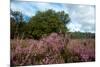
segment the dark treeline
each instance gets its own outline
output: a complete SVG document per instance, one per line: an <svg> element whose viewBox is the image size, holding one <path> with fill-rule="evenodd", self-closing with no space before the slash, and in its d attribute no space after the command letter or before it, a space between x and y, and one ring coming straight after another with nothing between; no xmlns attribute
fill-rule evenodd
<svg viewBox="0 0 100 67"><path fill-rule="evenodd" d="M95 33L85 32L68 32L68 33L70 36L70 38L75 39L85 39L83 38L90 39L88 38L94 39L95 37Z"/></svg>

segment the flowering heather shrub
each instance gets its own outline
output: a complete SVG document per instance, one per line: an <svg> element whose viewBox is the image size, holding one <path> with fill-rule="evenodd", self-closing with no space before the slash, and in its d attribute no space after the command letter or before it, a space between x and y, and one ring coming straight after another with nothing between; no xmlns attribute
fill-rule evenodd
<svg viewBox="0 0 100 67"><path fill-rule="evenodd" d="M25 65L40 64L49 64L60 63L64 63L64 61L60 53L63 49L64 51L64 46L66 43L64 41L64 37L61 36L56 33L52 33L52 34L44 38L42 38L39 40L31 40L33 39L27 40L11 40L11 64L14 65Z"/></svg>
<svg viewBox="0 0 100 67"><path fill-rule="evenodd" d="M27 39L23 40L11 40L11 64L12 66L19 65L30 65L45 64L55 64L62 63L75 62L86 61L90 61L95 60L95 57L94 40L89 39L91 40L86 39L88 40L81 40L79 39L77 40L78 39L74 40L76 39L73 40L66 38L59 34L55 33L51 33L49 36L41 38L40 40Z"/></svg>
<svg viewBox="0 0 100 67"><path fill-rule="evenodd" d="M77 54L80 60L78 61L94 61L95 59L95 45L94 47L95 43L94 40L90 39L92 40L86 39L87 40L83 40L77 39L79 40L72 40L68 45L69 50L73 52L71 53Z"/></svg>

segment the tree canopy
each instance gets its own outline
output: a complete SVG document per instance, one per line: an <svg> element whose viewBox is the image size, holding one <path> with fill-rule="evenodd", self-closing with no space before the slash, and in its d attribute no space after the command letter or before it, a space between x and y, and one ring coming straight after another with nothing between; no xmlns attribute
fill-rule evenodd
<svg viewBox="0 0 100 67"><path fill-rule="evenodd" d="M66 33L64 32L68 31L68 27L67 29L66 25L70 20L68 13L67 15L64 11L58 12L53 11L55 10L50 9L46 11L38 11L35 16L34 16L30 19L29 24L31 32L31 35L34 37L38 38L42 36L44 34L48 34L52 32L57 32L55 33L61 32Z"/></svg>

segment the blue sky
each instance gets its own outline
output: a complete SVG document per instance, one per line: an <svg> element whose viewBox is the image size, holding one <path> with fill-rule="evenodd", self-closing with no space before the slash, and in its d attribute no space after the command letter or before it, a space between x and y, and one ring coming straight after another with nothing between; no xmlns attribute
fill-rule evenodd
<svg viewBox="0 0 100 67"><path fill-rule="evenodd" d="M69 15L71 19L70 23L66 25L69 29L69 30L73 32L75 31L88 32L93 32L94 34L95 30L96 19L95 16L95 6L93 5L83 5L73 4L69 4L55 3L51 3L37 2L32 1L28 2L18 1L12 1L11 4L11 9L15 11L19 11L23 13L25 15L29 17L30 17L35 15L36 11L41 10L39 11L44 11L50 9L52 9L56 11L64 11L69 14Z"/></svg>

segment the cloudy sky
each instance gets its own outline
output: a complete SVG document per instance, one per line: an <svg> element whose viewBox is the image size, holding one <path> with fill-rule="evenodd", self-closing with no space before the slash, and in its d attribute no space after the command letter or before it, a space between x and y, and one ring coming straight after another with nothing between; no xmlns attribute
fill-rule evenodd
<svg viewBox="0 0 100 67"><path fill-rule="evenodd" d="M95 6L93 5L86 5L72 4L68 4L54 3L45 3L41 2L43 3L39 2L31 2L33 1L29 2L16 1L12 1L11 4L11 9L15 11L20 11L25 15L29 17L33 16L34 14L35 16L36 11L40 10L43 11L50 9L52 9L56 11L64 11L69 14L69 15L71 19L70 23L65 26L68 26L69 30L73 32L74 31L89 32L90 32L94 33L95 31L96 18L95 17Z"/></svg>

